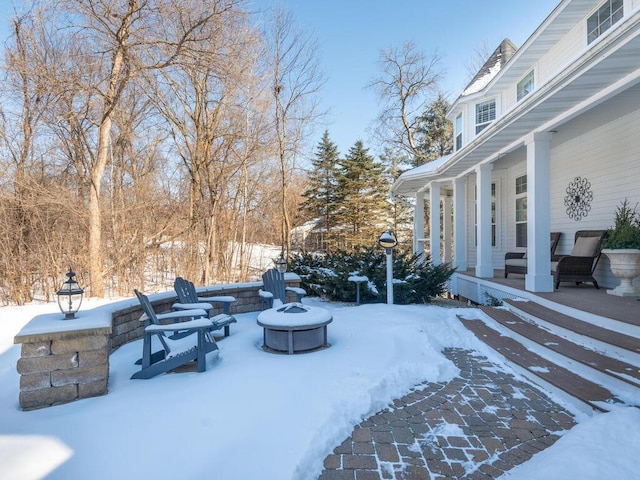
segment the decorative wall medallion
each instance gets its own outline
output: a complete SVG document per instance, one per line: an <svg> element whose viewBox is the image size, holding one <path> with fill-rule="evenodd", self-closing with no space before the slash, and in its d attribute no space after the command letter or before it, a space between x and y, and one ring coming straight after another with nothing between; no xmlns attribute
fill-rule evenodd
<svg viewBox="0 0 640 480"><path fill-rule="evenodd" d="M591 208L590 203L593 199L593 193L591 190L591 184L586 178L582 178L578 176L571 182L569 184L566 190L567 194L564 199L564 205L567 207L566 210L567 215L573 220L578 221L587 216Z"/></svg>

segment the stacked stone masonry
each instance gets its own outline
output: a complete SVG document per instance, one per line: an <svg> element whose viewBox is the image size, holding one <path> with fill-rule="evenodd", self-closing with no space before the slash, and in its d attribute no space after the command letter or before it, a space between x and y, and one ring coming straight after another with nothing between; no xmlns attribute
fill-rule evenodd
<svg viewBox="0 0 640 480"><path fill-rule="evenodd" d="M137 305L113 312L110 328L84 329L70 331L45 333L16 338L15 343L22 343L21 357L18 361L17 368L20 378L19 402L22 409L29 410L51 406L91 397L103 395L108 392L109 362L109 354L124 344L142 338L146 323L139 321L143 314L141 307ZM231 310L232 315L260 310L261 306L258 290L262 287L261 283L218 286L198 290L199 296L232 295L237 299ZM176 301L176 297L166 297L152 302L157 312L170 311L172 304ZM287 280L287 286L299 287L299 280ZM287 301L295 301L295 297L287 297ZM213 313L222 313L221 307Z"/></svg>
<svg viewBox="0 0 640 480"><path fill-rule="evenodd" d="M109 332L85 330L74 336L75 332L67 332L63 335L53 334L50 338L22 344L21 355L16 367L20 376L20 389L19 400L21 407L25 410L50 406L90 397L106 394L109 371L109 361L108 354Z"/></svg>

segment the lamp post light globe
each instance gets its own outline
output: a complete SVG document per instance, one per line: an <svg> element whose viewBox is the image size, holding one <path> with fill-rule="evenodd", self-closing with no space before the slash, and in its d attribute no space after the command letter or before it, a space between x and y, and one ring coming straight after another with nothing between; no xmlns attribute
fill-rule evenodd
<svg viewBox="0 0 640 480"><path fill-rule="evenodd" d="M62 313L65 314L65 319L71 319L75 318L75 314L79 309L82 302L83 294L83 289L80 288L75 278L75 274L70 267L66 275L68 278L63 284L57 293L58 301L58 305Z"/></svg>
<svg viewBox="0 0 640 480"><path fill-rule="evenodd" d="M378 240L379 245L385 249L389 249L394 248L398 244L397 240L395 236L391 230L387 230L381 234Z"/></svg>
<svg viewBox="0 0 640 480"><path fill-rule="evenodd" d="M397 239L391 230L387 230L381 234L378 240L379 245L384 248L387 257L386 262L387 286L387 304L392 305L393 303L393 260L392 249L397 246Z"/></svg>

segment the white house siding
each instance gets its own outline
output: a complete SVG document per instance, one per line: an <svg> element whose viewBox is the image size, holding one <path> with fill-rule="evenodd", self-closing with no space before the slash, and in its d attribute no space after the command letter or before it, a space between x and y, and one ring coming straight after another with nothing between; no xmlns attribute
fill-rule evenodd
<svg viewBox="0 0 640 480"><path fill-rule="evenodd" d="M504 225L505 234L507 238L502 253L500 268L504 268L504 253L511 251L522 251L525 249L516 247L515 242L515 219L516 215L515 210L515 188L516 178L526 174L526 148L523 147L509 155L513 161L517 162L515 166L508 169L507 181L507 188L505 200L505 209L507 213Z"/></svg>
<svg viewBox="0 0 640 480"><path fill-rule="evenodd" d="M516 82L503 92L503 96L504 100L503 103L504 107L503 114L512 108L517 102L517 82ZM538 78L535 78L536 83ZM522 79L518 79L519 82Z"/></svg>
<svg viewBox="0 0 640 480"><path fill-rule="evenodd" d="M598 106L559 128L553 137L551 155L551 231L562 231L561 242L558 249L558 253L569 253L573 247L574 235L577 230L605 229L613 225L614 210L624 198L628 198L632 205L640 204L640 139L640 84ZM494 268L503 269L505 252L521 250L515 247L515 179L526 173L526 148L522 147L499 160L492 173L493 181L497 182L498 206L497 243L492 256ZM580 221L575 221L567 216L564 201L567 186L577 176L589 179L594 197L588 215ZM475 244L475 176L470 174L467 178L467 226L468 263L471 269L477 262L477 250ZM610 271L607 258L602 256L596 275L603 287L613 288L618 282Z"/></svg>
<svg viewBox="0 0 640 480"><path fill-rule="evenodd" d="M553 80L559 72L563 71L568 65L582 54L586 48L586 18L569 31L562 40L557 43L544 55L540 59L538 63L536 83L536 88Z"/></svg>
<svg viewBox="0 0 640 480"><path fill-rule="evenodd" d="M509 231L504 227L508 222L508 215L509 215L507 198L508 181L507 177L508 173L508 169L494 169L492 172L492 182L496 182L496 193L497 197L496 214L497 218L496 223L496 246L492 248L492 262L494 268L503 269L504 261L505 244L507 245ZM475 175L469 175L467 179L466 202L467 233L466 238L468 248L467 253L467 260L470 268L476 267L478 257L475 236L475 194L476 180Z"/></svg>
<svg viewBox="0 0 640 480"><path fill-rule="evenodd" d="M613 224L615 209L625 197L633 204L640 203L640 139L638 135L640 122L640 84L595 108L559 129L553 140L551 156L551 207L552 231L559 230L563 232L560 248L560 253L569 253L573 245L573 234L578 230L607 228ZM564 204L565 188L577 176L587 178L591 184L593 199L588 216L577 223L567 216ZM597 271L604 286L615 286L617 281L610 271L607 258L603 257Z"/></svg>

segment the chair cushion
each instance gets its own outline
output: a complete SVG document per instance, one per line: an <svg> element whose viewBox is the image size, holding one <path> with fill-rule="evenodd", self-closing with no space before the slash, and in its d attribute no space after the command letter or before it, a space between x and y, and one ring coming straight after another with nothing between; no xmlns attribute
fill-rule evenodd
<svg viewBox="0 0 640 480"><path fill-rule="evenodd" d="M551 264L551 272L554 273L556 272L558 263L557 261L552 261Z"/></svg>
<svg viewBox="0 0 640 480"><path fill-rule="evenodd" d="M600 237L578 237L570 256L591 257L595 257L597 253L597 249L600 243Z"/></svg>
<svg viewBox="0 0 640 480"><path fill-rule="evenodd" d="M526 267L527 265L527 260L523 258L518 258L516 259L508 259L505 261L505 265L511 266Z"/></svg>

